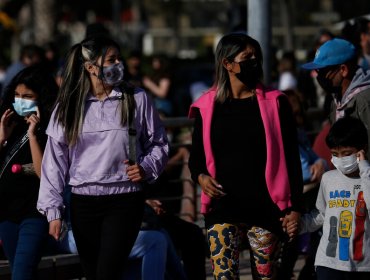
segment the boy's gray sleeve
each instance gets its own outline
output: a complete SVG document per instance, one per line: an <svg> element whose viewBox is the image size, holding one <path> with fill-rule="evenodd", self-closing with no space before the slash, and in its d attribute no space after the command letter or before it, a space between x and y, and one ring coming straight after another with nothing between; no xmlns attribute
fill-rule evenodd
<svg viewBox="0 0 370 280"><path fill-rule="evenodd" d="M316 202L316 209L311 210L310 212L302 216L300 224L301 228L300 233L301 234L308 232L313 232L317 230L321 227L322 227L324 222L325 216L326 203L324 193L325 187L324 179L324 175L323 178L321 182Z"/></svg>
<svg viewBox="0 0 370 280"><path fill-rule="evenodd" d="M317 210L318 209L313 209L308 213L302 216L301 221L301 227L300 234L302 234L308 232L313 232L321 228L324 222L324 218L325 218L324 214Z"/></svg>

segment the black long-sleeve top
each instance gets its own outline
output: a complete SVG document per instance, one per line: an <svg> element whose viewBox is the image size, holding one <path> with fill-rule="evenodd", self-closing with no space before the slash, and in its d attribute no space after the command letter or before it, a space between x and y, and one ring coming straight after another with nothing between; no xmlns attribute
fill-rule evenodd
<svg viewBox="0 0 370 280"><path fill-rule="evenodd" d="M36 207L39 191L40 179L35 175L28 175L21 173L13 173L11 170L13 164L27 164L32 163L32 158L29 141L28 141L15 153L0 179L0 222L6 220L18 223L27 218L46 218L39 213ZM19 141L22 136L27 132L28 126L25 122L17 125L11 136L8 140L6 147L1 150L0 157L0 164L5 164L5 159L8 152L12 150L14 144ZM46 135L44 131L39 131L38 140L39 138L42 149L45 145L46 141Z"/></svg>
<svg viewBox="0 0 370 280"><path fill-rule="evenodd" d="M283 214L277 206L271 199L267 189L265 177L266 159L266 137L258 102L256 97L241 99L229 99L223 103L215 103L211 127L211 145L215 160L216 174L216 180L221 184L226 195L219 199L212 199L211 211L205 215L206 228L216 223L243 223L262 227L281 234L281 223L279 219ZM293 206L299 206L302 192L302 178L295 124L287 98L280 98L280 119L289 178L291 186L292 200ZM195 119L192 147L189 165L194 182L198 182L198 177L200 173L209 174L206 167L202 130L202 120L199 111Z"/></svg>

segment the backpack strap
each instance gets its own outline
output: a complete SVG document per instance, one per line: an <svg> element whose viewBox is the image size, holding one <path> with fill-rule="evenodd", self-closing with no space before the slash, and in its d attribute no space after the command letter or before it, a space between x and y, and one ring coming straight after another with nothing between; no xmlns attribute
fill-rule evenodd
<svg viewBox="0 0 370 280"><path fill-rule="evenodd" d="M128 98L127 97L123 99L126 102L127 114L128 131L129 141L129 156L128 154L129 164L131 165L135 164L137 160L136 155L136 142L137 132L135 124L135 109L131 110L130 111ZM128 93L123 93L126 94Z"/></svg>

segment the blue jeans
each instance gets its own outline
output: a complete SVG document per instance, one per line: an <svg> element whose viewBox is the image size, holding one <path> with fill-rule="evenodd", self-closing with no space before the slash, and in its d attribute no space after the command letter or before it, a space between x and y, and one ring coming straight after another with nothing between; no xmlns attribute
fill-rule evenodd
<svg viewBox="0 0 370 280"><path fill-rule="evenodd" d="M182 266L181 261L177 254L171 239L166 231L164 229L160 230L140 230L137 238L129 256L130 262L124 273L123 279L140 279L144 280L148 279L153 280L161 280L165 279L170 280L185 280L186 278L184 270Z"/></svg>
<svg viewBox="0 0 370 280"><path fill-rule="evenodd" d="M28 219L24 219L21 223L17 223L6 221L0 223L0 237L3 243L4 252L10 264L12 272L12 280L21 280L36 279L37 267L42 255L46 239L48 235L48 221L44 218L30 218Z"/></svg>
<svg viewBox="0 0 370 280"><path fill-rule="evenodd" d="M160 280L164 279L166 263L167 251L167 244L166 237L160 231L152 230L140 230L137 238L131 251L129 256L129 260L142 259L141 272L141 279L146 280L152 279L155 280ZM130 272L128 276L135 271L130 271L132 267L128 266L128 270ZM133 279L131 276L123 279Z"/></svg>

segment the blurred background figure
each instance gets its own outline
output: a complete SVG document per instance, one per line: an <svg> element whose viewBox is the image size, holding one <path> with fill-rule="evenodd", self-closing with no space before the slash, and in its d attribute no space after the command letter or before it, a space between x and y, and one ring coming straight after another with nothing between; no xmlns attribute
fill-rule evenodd
<svg viewBox="0 0 370 280"><path fill-rule="evenodd" d="M357 21L359 21L360 27L360 42L362 53L359 60L359 66L360 66L365 70L369 70L370 68L370 21L364 18L361 18Z"/></svg>
<svg viewBox="0 0 370 280"><path fill-rule="evenodd" d="M29 44L22 47L20 53L19 60L16 61L9 66L6 71L5 76L3 83L3 88L2 92L4 93L4 91L6 87L10 82L15 75L21 70L29 66L39 63L45 62L45 53L44 49L39 46L33 44Z"/></svg>
<svg viewBox="0 0 370 280"><path fill-rule="evenodd" d="M103 23L99 22L95 22L93 23L87 24L85 32L85 38L93 37L98 36L111 37L110 31Z"/></svg>
<svg viewBox="0 0 370 280"><path fill-rule="evenodd" d="M295 53L291 51L289 52L285 52L279 62L278 67L279 76L278 85L278 89L282 91L287 90L294 90L297 88L296 65L296 59L294 54Z"/></svg>
<svg viewBox="0 0 370 280"><path fill-rule="evenodd" d="M170 62L168 58L164 55L154 55L151 60L151 66L147 74L143 78L143 84L148 93L149 93L153 96L155 105L162 117L168 117L172 115L173 108L172 103L170 99L171 81L171 77Z"/></svg>
<svg viewBox="0 0 370 280"><path fill-rule="evenodd" d="M127 81L137 87L143 87L143 83L142 62L142 56L141 52L137 50L134 50L130 52L125 60L126 66L125 64L125 69L127 76Z"/></svg>
<svg viewBox="0 0 370 280"><path fill-rule="evenodd" d="M358 58L358 65L364 69L365 71L370 69L370 21L364 17L360 17L355 19L353 23L348 21L345 25L342 30L342 37L351 42L355 46Z"/></svg>
<svg viewBox="0 0 370 280"><path fill-rule="evenodd" d="M55 78L57 74L62 65L62 61L60 57L60 52L58 47L56 43L52 41L50 41L44 45L45 55L45 62L46 66L50 72Z"/></svg>
<svg viewBox="0 0 370 280"><path fill-rule="evenodd" d="M0 107L1 105L1 94L3 86L3 84L5 80L7 65L6 61L4 57L0 56Z"/></svg>

